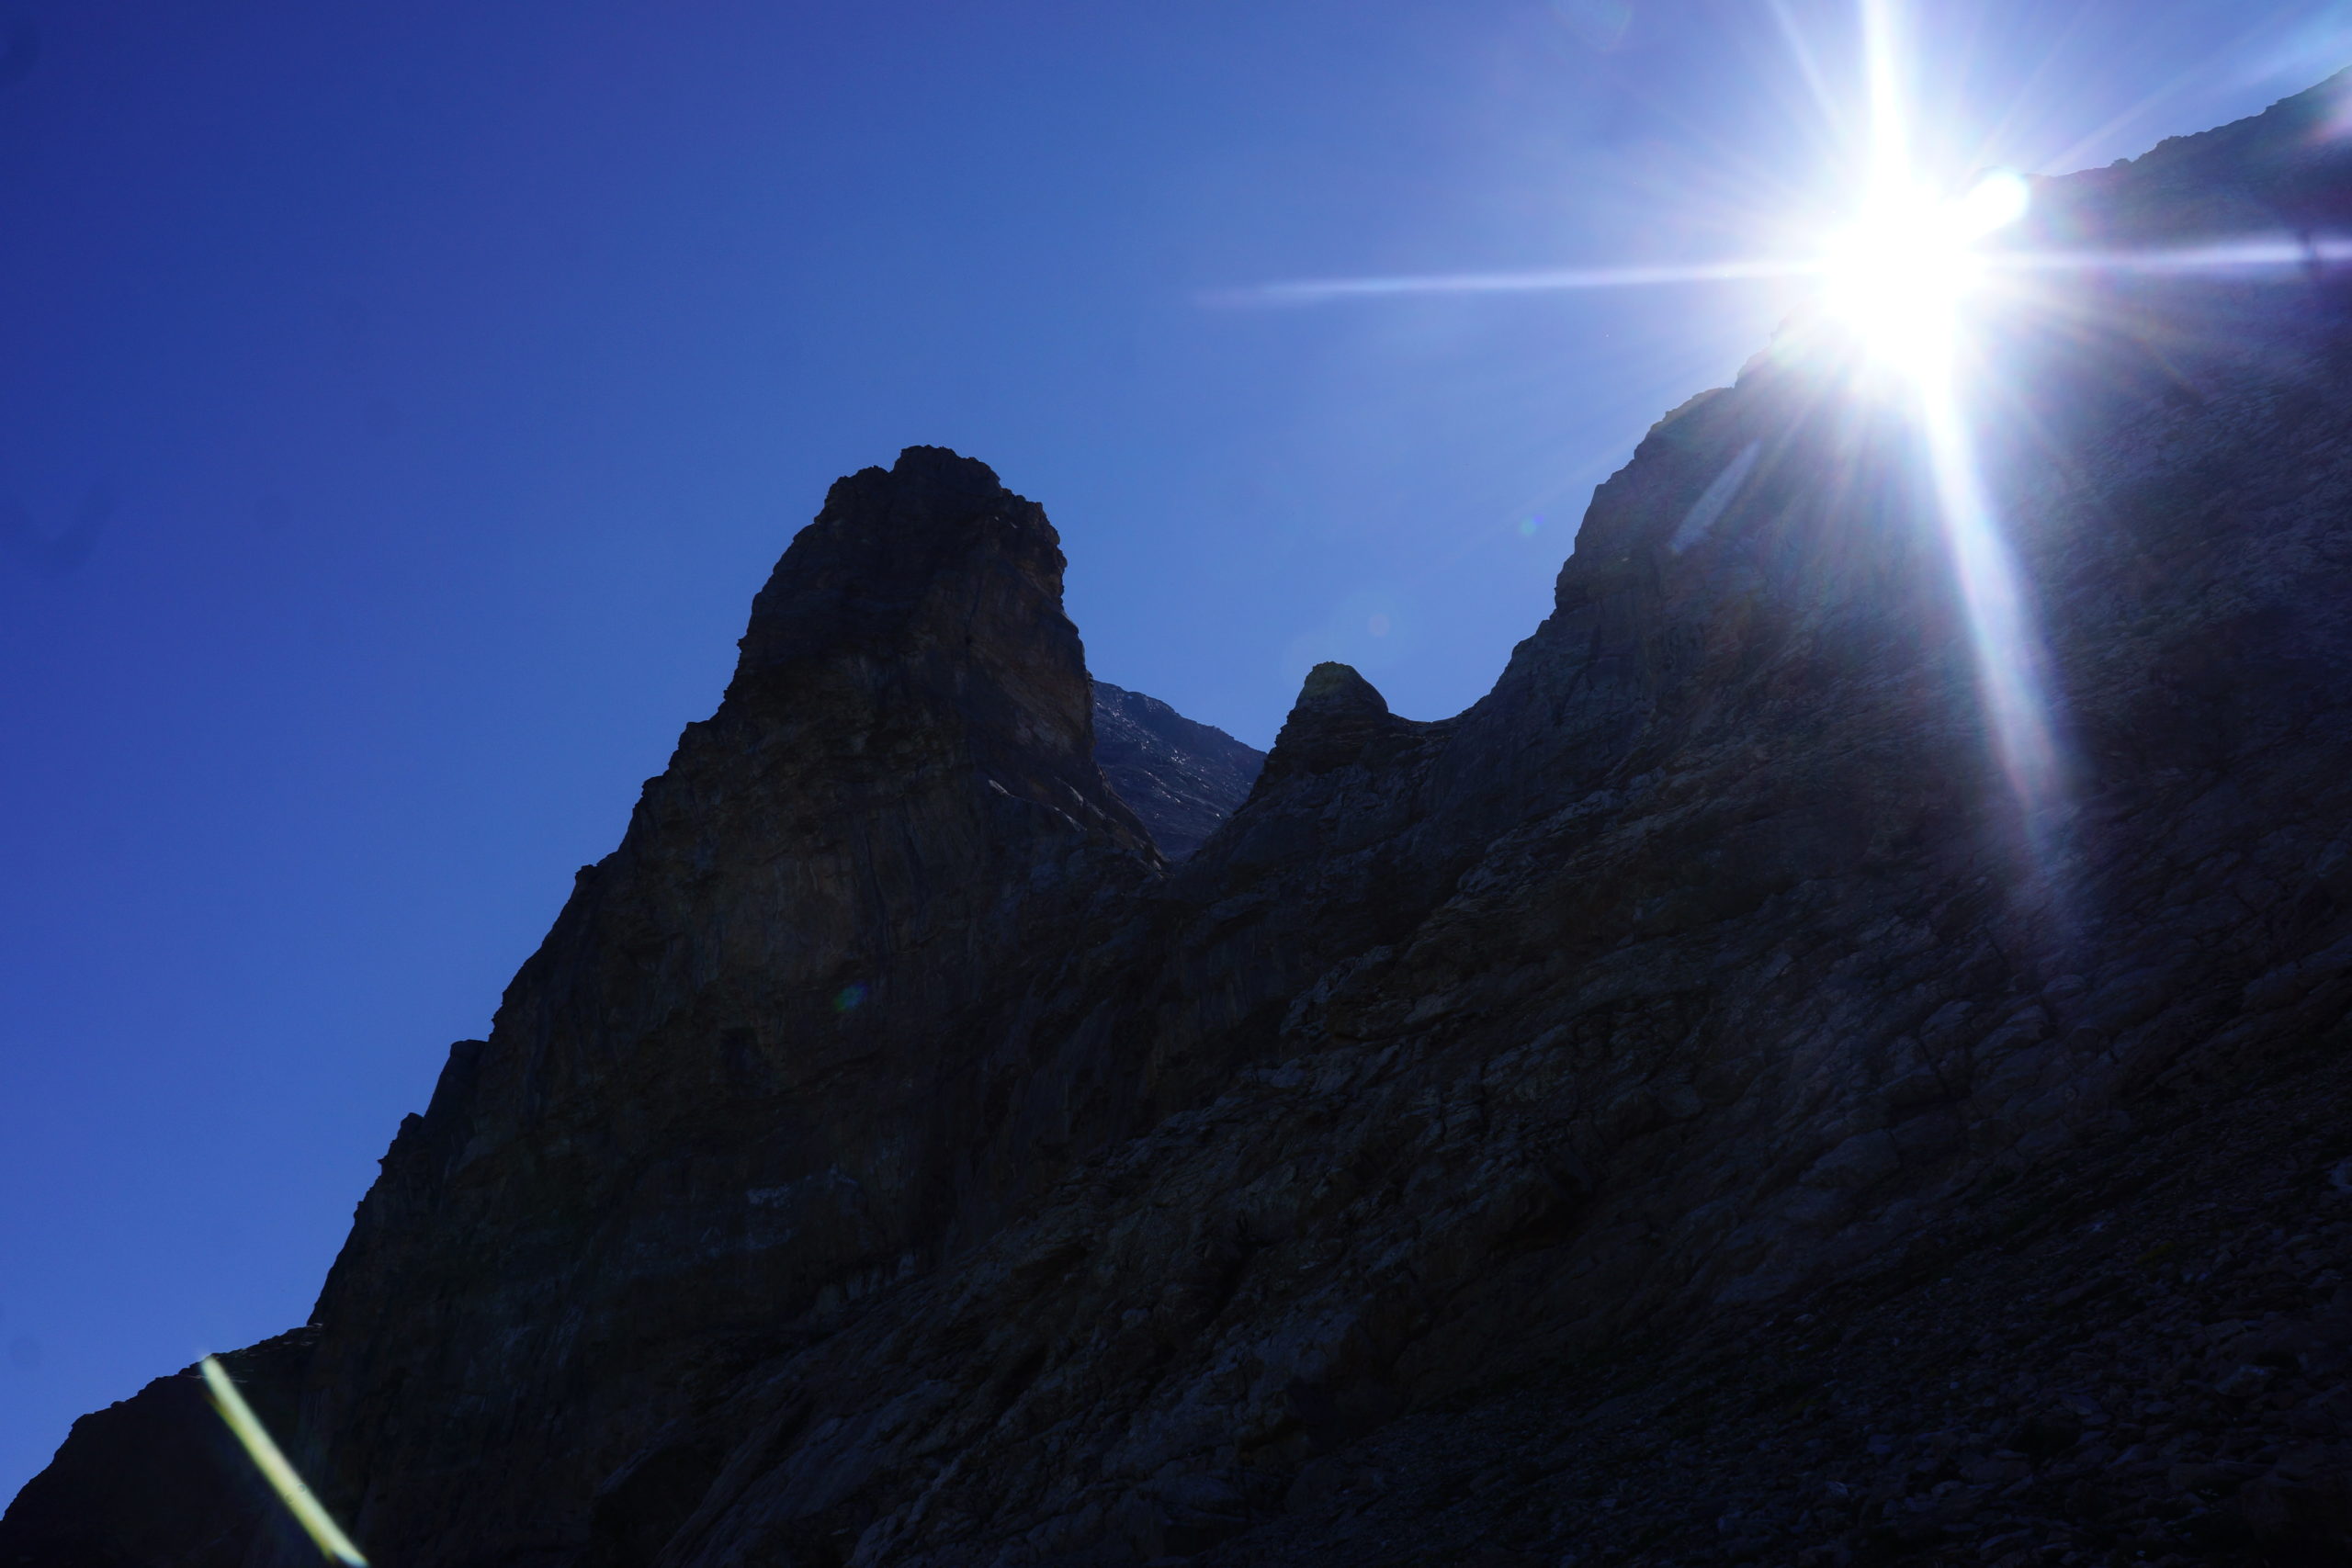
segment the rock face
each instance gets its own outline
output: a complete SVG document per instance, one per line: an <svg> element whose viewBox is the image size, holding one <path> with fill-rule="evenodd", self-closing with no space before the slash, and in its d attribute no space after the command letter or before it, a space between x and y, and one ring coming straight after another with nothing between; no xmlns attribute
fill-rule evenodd
<svg viewBox="0 0 2352 1568"><path fill-rule="evenodd" d="M1991 344L2018 391L1979 438L2041 634L2015 651L2048 691L2066 772L2029 811L1993 758L1971 633L1909 423L1827 326L1795 325L1738 380L1669 414L1595 497L1547 617L1479 704L1441 723L1404 721L1351 670L1318 667L1239 810L1171 868L1094 764L1089 692L1045 519L977 464L927 448L842 481L757 600L741 671L511 987L488 1041L458 1046L425 1116L404 1122L306 1332L250 1353L307 1474L379 1561L400 1567L1277 1562L2054 1561L2070 1550L2338 1562L2352 1543L2346 1335L2327 1299L2352 1263L2344 1044L2352 1026L2352 326L2341 288L2299 271L2271 281L2099 274L2041 285ZM266 1513L169 1503L214 1464L170 1380L84 1424L0 1524L0 1563L246 1565L298 1561ZM2199 236L2282 190L2321 213L2335 174L2308 99L2040 194L2045 238L2076 246Z"/></svg>
<svg viewBox="0 0 2352 1568"><path fill-rule="evenodd" d="M1113 790L1136 811L1163 855L1173 861L1188 856L1246 800L1266 756L1217 728L1186 718L1162 701L1097 680L1092 683L1096 759Z"/></svg>

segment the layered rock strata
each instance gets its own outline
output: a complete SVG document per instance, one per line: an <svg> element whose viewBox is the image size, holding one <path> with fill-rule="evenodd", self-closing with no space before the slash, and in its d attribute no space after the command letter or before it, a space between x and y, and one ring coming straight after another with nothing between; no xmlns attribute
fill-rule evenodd
<svg viewBox="0 0 2352 1568"><path fill-rule="evenodd" d="M2020 300L1992 352L2019 395L1979 431L2040 638L2012 650L2049 692L2066 770L2056 791L2023 803L1994 758L1971 624L1901 401L1825 326L1794 325L1735 386L1693 400L1595 494L1552 612L1466 712L1433 724L1395 716L1340 665L1311 675L1244 806L1170 867L1092 761L1091 703L1044 518L975 464L923 448L840 485L755 604L744 660L718 716L691 729L618 852L584 874L484 1043L455 1051L430 1111L403 1125L311 1329L285 1356L296 1450L356 1534L388 1564L1842 1562L1861 1551L2078 1551L2075 1534L2170 1551L2331 1552L2347 1429L2330 1328L2245 1350L2315 1449L2241 1458L2199 1450L2210 1426L2177 1429L2177 1519L2092 1464L2052 1414L2076 1388L2112 1423L2264 1393L2222 1365L2248 1325L2211 1326L2212 1363L2164 1364L2138 1278L2052 1310L2113 1310L2082 1356L1972 1381L1951 1359L1974 1342L1924 1324L1960 1289L2042 1269L2008 1293L2032 1302L2086 1262L2112 1273L2203 1256L2229 1225L2131 1205L2157 1173L2210 1168L2225 1186L2271 1136L2298 1162L2352 1156L2326 1134L2352 1005L2352 330L2340 290L2301 269L2269 281L2098 273ZM2044 185L2045 237L2073 246L2199 236L2290 191L2307 217L2336 188L2331 144L2312 141L2331 99L2291 101L2143 166ZM83 1428L0 1525L0 1562L177 1564L275 1561L275 1537L84 1532L74 1557L42 1556L64 1517L136 1514L144 1479L210 1461L135 1406ZM1821 1413L1802 1507L1742 1472L1708 1525L1678 1470L1724 1432ZM2256 1311L2310 1314L2342 1236L2278 1244L2311 1268ZM2139 1261L2049 1244L2049 1224L2130 1221ZM2266 1121L2248 1088L2307 1084L2316 1124ZM1768 1352L1817 1389L1739 1381ZM1653 1509L1642 1529L1600 1518L1616 1497Z"/></svg>

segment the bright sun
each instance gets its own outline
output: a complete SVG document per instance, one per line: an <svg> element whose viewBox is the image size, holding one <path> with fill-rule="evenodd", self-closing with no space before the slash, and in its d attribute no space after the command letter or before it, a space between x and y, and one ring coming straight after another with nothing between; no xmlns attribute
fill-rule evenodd
<svg viewBox="0 0 2352 1568"><path fill-rule="evenodd" d="M1823 297L1829 310L1850 327L1875 356L1898 368L1925 371L1950 351L1959 304L1980 283L1985 267L1976 243L2023 217L2029 199L2026 181L2003 170L1985 175L1958 199L1939 199L1907 180L1883 180L1856 222L1832 238L1822 262Z"/></svg>
<svg viewBox="0 0 2352 1568"><path fill-rule="evenodd" d="M2005 170L1979 175L1958 195L1923 172L1948 163L1915 157L1917 51L1903 39L1905 0L1857 0L1865 109L1849 127L1863 133L1851 149L1860 197L1848 224L1792 254L1691 265L1567 267L1536 272L1325 279L1271 285L1216 297L1233 303L1297 303L1401 294L1608 289L1765 279L1808 279L1824 317L1843 326L1860 345L1871 392L1905 412L1934 495L1933 516L1945 539L1977 670L1979 698L1992 749L2029 816L2063 803L2064 781L2042 680L2028 589L2002 536L1995 499L1979 470L1966 381L1984 368L1962 351L1971 298L2003 271L2081 263L2027 252L1998 257L1984 242L2026 215L2030 193L2025 177ZM1746 481L1753 446L1715 479L1728 498Z"/></svg>

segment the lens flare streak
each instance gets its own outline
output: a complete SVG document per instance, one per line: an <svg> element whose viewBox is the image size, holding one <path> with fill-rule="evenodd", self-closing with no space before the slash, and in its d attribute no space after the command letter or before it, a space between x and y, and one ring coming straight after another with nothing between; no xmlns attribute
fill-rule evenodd
<svg viewBox="0 0 2352 1568"><path fill-rule="evenodd" d="M2041 645L1995 506L1984 485L1970 424L1959 396L1957 367L1948 361L1919 366L1916 378L1918 421L1941 529L1968 627L1983 709L1997 763L2029 819L2058 800L2062 778L2040 673Z"/></svg>
<svg viewBox="0 0 2352 1568"><path fill-rule="evenodd" d="M1913 165L1903 45L1893 0L1860 0L1870 125L1870 170L1858 249L1849 239L1830 287L1851 296L1851 314L1866 339L1909 383L1935 502L1936 520L1946 547L1975 667L1979 702L1994 756L2029 825L2057 799L2060 769L2040 671L2041 643L1993 498L1987 491L1962 394L1960 346L1965 299L1983 276L1977 242L2024 217L2030 198L2028 185L2016 175L1988 175L1957 201L1934 202Z"/></svg>
<svg viewBox="0 0 2352 1568"><path fill-rule="evenodd" d="M1309 304L1352 298L1442 294L1481 294L1621 288L1797 277L1819 271L1819 263L1803 259L1751 259L1725 262L1648 266L1468 273L1448 275L1295 280L1213 291L1201 296L1203 303L1223 306L1272 306Z"/></svg>
<svg viewBox="0 0 2352 1568"><path fill-rule="evenodd" d="M2296 270L2303 273L2322 264L2352 260L2352 243L2322 236L2307 240L2282 237L2250 237L2229 243L2165 250L2116 251L2002 251L1984 254L1980 264L1989 272L2100 272L2154 275Z"/></svg>
<svg viewBox="0 0 2352 1568"><path fill-rule="evenodd" d="M1592 290L1748 281L1833 277L1862 268L1848 235L1826 257L1751 259L1638 267L1561 269L1294 280L1215 290L1199 296L1202 304L1234 308L1311 305L1348 299L1420 295L1479 295ZM2160 275L2254 271L2305 271L2320 264L2352 261L2352 243L2322 237L2306 241L2282 234L2168 250L2092 251L1988 248L1971 251L1965 261L1970 273L1984 276L2066 272ZM1961 204L1963 209L1991 203L1982 186Z"/></svg>
<svg viewBox="0 0 2352 1568"><path fill-rule="evenodd" d="M272 1438L219 1361L209 1354L199 1363L200 1371L215 1407L282 1502L327 1558L351 1568L368 1568L367 1560L316 1498Z"/></svg>

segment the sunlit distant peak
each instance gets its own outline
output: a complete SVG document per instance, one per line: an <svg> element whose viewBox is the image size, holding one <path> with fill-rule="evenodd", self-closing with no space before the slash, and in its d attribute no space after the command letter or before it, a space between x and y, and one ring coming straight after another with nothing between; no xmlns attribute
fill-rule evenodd
<svg viewBox="0 0 2352 1568"><path fill-rule="evenodd" d="M1919 369L1919 359L1947 351L1956 306L1981 281L1984 269L1979 241L2024 217L2030 197L2026 182L2014 173L2000 171L1984 176L1957 198L1942 198L1907 179L1881 178L1853 223L1831 238L1822 262L1823 301L1876 356L1900 367Z"/></svg>

